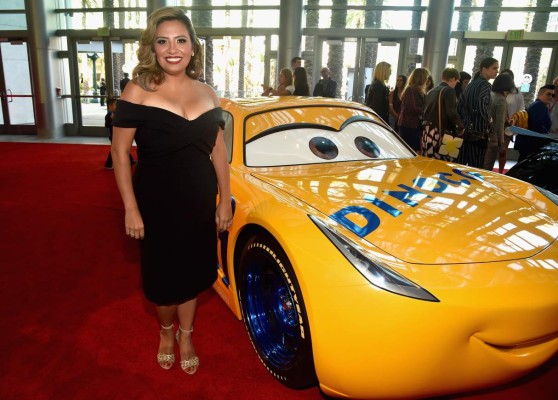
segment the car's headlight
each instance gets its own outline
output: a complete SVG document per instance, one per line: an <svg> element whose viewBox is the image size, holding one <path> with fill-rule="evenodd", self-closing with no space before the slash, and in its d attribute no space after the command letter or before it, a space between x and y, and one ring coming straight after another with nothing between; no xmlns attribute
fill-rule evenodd
<svg viewBox="0 0 558 400"><path fill-rule="evenodd" d="M396 294L427 301L439 302L439 300L426 290L384 265L367 257L359 247L320 219L309 214L309 217L317 226L331 241L347 259L370 283L379 288Z"/></svg>

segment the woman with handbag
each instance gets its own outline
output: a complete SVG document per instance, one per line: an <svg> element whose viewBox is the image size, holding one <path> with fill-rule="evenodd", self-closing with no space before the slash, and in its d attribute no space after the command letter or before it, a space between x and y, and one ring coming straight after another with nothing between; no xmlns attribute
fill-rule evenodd
<svg viewBox="0 0 558 400"><path fill-rule="evenodd" d="M489 139L483 165L484 169L492 171L496 161L501 153L506 150L506 145L510 143L505 141L504 129L507 118L507 103L506 99L508 95L515 88L513 78L508 74L501 74L497 76L492 85L492 93L491 114L493 122L492 129L489 135Z"/></svg>
<svg viewBox="0 0 558 400"><path fill-rule="evenodd" d="M444 135L449 139L462 136L463 132L463 125L460 117L457 112L456 107L457 97L454 89L459 81L460 76L458 70L454 68L446 68L442 73L442 82L428 93L425 100L425 109L423 115L423 131L421 139L421 149L420 154L426 157L441 159L448 161L455 161L460 147L455 146L449 150L447 146L442 147Z"/></svg>
<svg viewBox="0 0 558 400"><path fill-rule="evenodd" d="M491 85L488 81L497 77L499 66L499 61L493 58L487 57L481 61L478 71L465 90L462 96L458 99L457 108L464 125L464 140L461 151L459 153L458 162L464 165L480 168L484 167L484 159L488 143L488 135L492 128L491 105Z"/></svg>

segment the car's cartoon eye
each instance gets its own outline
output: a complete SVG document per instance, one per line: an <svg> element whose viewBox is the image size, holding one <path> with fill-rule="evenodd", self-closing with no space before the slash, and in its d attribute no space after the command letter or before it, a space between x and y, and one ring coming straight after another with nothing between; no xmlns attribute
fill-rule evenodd
<svg viewBox="0 0 558 400"><path fill-rule="evenodd" d="M339 153L339 150L335 143L329 139L324 137L319 136L312 138L309 142L309 147L313 154L320 158L327 160L331 160L337 157Z"/></svg>
<svg viewBox="0 0 558 400"><path fill-rule="evenodd" d="M380 157L381 153L379 148L375 142L368 138L361 136L357 136L354 141L357 148L361 153L371 158L376 158Z"/></svg>

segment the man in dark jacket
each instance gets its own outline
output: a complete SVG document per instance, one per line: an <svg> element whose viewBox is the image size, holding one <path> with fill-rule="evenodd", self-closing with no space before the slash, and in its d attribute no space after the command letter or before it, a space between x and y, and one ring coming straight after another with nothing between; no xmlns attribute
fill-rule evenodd
<svg viewBox="0 0 558 400"><path fill-rule="evenodd" d="M537 98L527 109L528 117L528 130L544 134L549 134L551 126L551 119L549 109L549 105L552 103L554 94L554 85L551 84L540 87ZM550 140L522 135L516 135L514 147L519 153L518 162L520 162L531 154L536 152L541 148L550 142Z"/></svg>
<svg viewBox="0 0 558 400"><path fill-rule="evenodd" d="M124 73L124 78L120 80L120 87L121 93L122 93L125 87L130 80L129 78L129 74L128 73Z"/></svg>
<svg viewBox="0 0 558 400"><path fill-rule="evenodd" d="M320 73L322 77L316 85L313 92L313 96L317 96L328 97L334 98L336 93L336 87L337 83L330 78L330 72L329 68L325 67L321 69Z"/></svg>

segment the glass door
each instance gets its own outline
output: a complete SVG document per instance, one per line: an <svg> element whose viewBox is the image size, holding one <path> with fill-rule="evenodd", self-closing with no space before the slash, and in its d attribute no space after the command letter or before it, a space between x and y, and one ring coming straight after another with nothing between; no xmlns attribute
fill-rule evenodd
<svg viewBox="0 0 558 400"><path fill-rule="evenodd" d="M36 134L36 124L29 64L27 42L20 40L13 40L0 43L0 134Z"/></svg>
<svg viewBox="0 0 558 400"><path fill-rule="evenodd" d="M271 40L270 36L225 36L221 37L213 36L212 40L211 55L206 46L205 51L206 71L211 70L213 81L206 82L214 87L218 96L228 98L241 97L255 97L261 94L266 72L266 54L267 42ZM271 76L276 73L276 63L270 62ZM275 85L275 80L271 79L271 86ZM207 65L210 58L212 65Z"/></svg>
<svg viewBox="0 0 558 400"><path fill-rule="evenodd" d="M102 136L106 134L104 126L104 117L107 112L106 101L107 97L119 97L121 90L120 82L126 72L131 79L133 69L137 64L136 51L139 43L134 39L115 39L108 37L91 39L81 38L73 40L73 55L71 68L73 84L72 100L74 109L76 134L88 136Z"/></svg>
<svg viewBox="0 0 558 400"><path fill-rule="evenodd" d="M337 82L337 97L344 99L364 103L364 87L371 82L375 65L381 61L385 61L391 64L393 72L387 85L394 88L400 55L401 45L400 41L377 40L366 38L351 38L327 39L320 39L319 52L316 56L316 68L314 72L315 80L314 85L318 82L320 69L324 66L328 66L331 71L331 78ZM375 62L368 62L372 56Z"/></svg>

